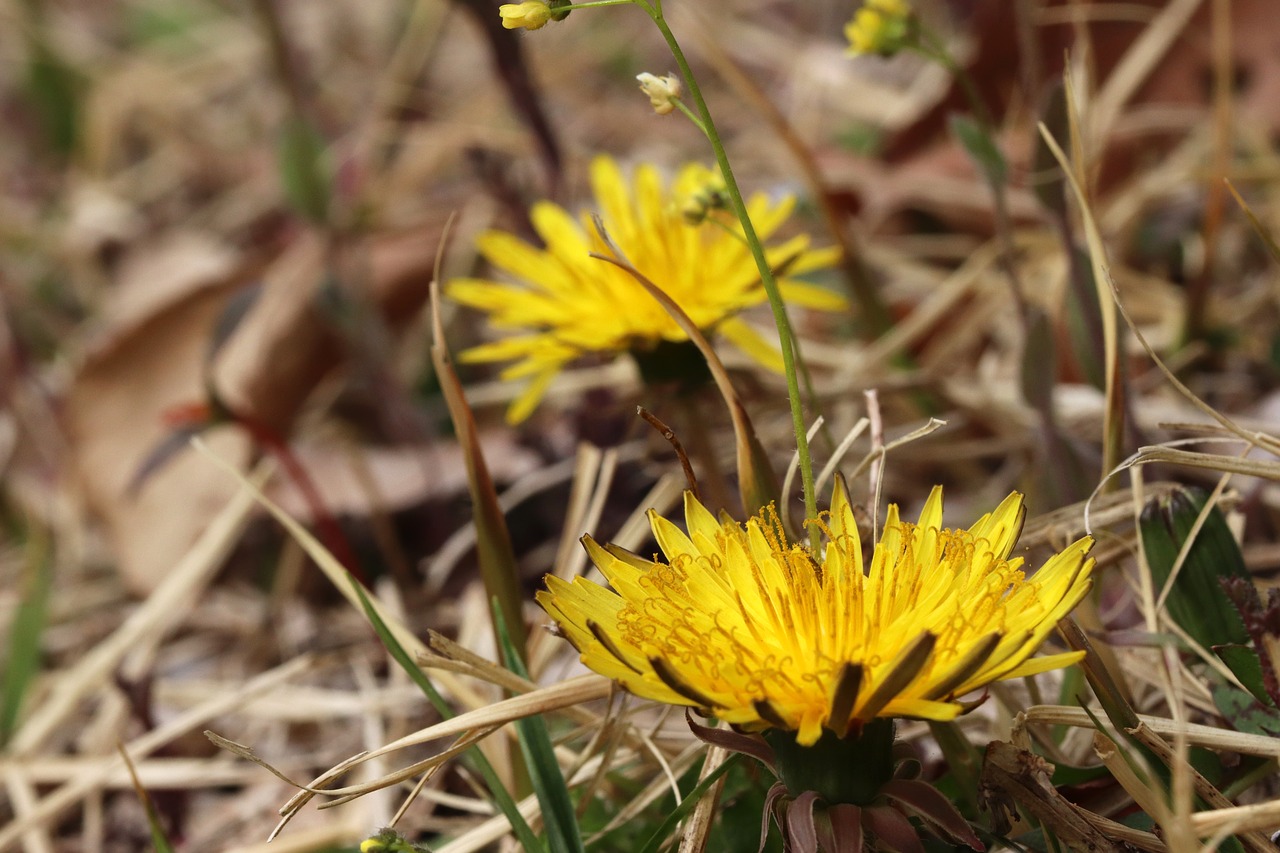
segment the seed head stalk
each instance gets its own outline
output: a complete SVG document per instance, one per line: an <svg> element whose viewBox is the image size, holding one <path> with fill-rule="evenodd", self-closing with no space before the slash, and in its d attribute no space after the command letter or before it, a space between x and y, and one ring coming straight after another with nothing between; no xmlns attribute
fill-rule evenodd
<svg viewBox="0 0 1280 853"><path fill-rule="evenodd" d="M722 141L706 103L682 49L663 16L660 0L637 0L637 4L647 12L664 37L680 71L699 118L698 124L708 138L725 182L725 189L733 209L742 226L745 239L758 269L776 324L795 436L807 519L817 517L817 505L812 464L798 379L794 336L781 294L759 238L749 217L744 200L737 184ZM817 552L820 545L818 528L809 525L810 546Z"/></svg>

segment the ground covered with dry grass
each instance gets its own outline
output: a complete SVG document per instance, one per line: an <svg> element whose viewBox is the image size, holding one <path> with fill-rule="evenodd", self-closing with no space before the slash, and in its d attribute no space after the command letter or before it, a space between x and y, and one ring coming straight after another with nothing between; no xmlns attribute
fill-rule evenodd
<svg viewBox="0 0 1280 853"><path fill-rule="evenodd" d="M504 30L491 0L121 0L114 2L0 2L0 473L0 851L350 851L385 825L433 851L521 849L494 787L508 789L540 845L570 824L591 850L756 850L771 807L770 849L812 849L801 815L769 797L773 775L757 761L732 759L701 800L689 794L740 745L691 728L680 709L627 696L586 670L534 600L547 572L568 580L592 567L580 536L655 555L646 509L679 520L682 491L695 480L706 505L745 520L772 487L781 529L802 540L802 476L784 376L720 339L718 384L617 352L587 355L557 373L527 420L503 418L524 387L456 354L510 334L430 285L498 275L477 246L491 228L536 241L529 210L538 199L593 210L589 165L601 153L670 178L688 161L715 166L707 139L681 111L657 116L634 77L677 70L662 34L635 5L579 10L536 31ZM945 487L947 526L968 527L1014 489L1025 495L1026 521L1016 552L1034 568L1087 532L1094 536L1092 588L1046 650L1088 650L1078 666L984 687L985 702L952 723L902 719L896 735L973 830L925 832L923 848L870 831L867 849L987 849L1032 850L1267 850L1280 823L1280 599L1275 598L1280 463L1279 26L1270 0L919 2L913 11L942 54L846 55L855 1L668 0L667 20L689 57L744 193L799 200L774 242L804 234L842 258L801 276L845 309L792 308L820 510L842 477L865 543L879 537L889 503L913 520L935 484ZM764 340L778 340L762 297L739 315ZM504 658L490 603L497 595L516 659ZM570 793L561 802L541 788L551 767Z"/></svg>

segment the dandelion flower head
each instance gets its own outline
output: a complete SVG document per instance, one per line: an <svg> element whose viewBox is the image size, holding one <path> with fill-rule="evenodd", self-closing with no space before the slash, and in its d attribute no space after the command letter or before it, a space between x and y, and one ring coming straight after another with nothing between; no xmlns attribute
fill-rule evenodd
<svg viewBox="0 0 1280 853"><path fill-rule="evenodd" d="M867 0L845 27L845 35L850 44L848 54L855 55L875 53L889 56L902 48L911 28L911 7L905 0Z"/></svg>
<svg viewBox="0 0 1280 853"><path fill-rule="evenodd" d="M550 201L539 201L530 211L531 222L545 247L539 248L503 231L489 231L478 239L478 249L489 264L515 281L462 279L451 282L447 291L454 300L488 313L492 326L510 335L464 352L461 359L473 362L514 362L501 373L503 380L525 379L529 383L508 412L509 421L521 422L538 403L552 378L571 362L585 355L641 351L662 343L689 339L667 312L630 273L590 254L613 255L591 216L597 213L607 236L624 260L673 299L700 329L720 335L769 368L781 373L781 352L736 314L767 300L759 274L736 219L730 215L691 225L682 214L682 200L703 193L716 174L701 164L683 166L668 186L654 166L640 165L629 182L615 161L601 156L591 164L590 178L598 210L576 217ZM799 275L832 265L838 256L836 249L813 249L807 235L798 235L765 248L770 266L781 271L778 282L783 297L795 305L824 310L840 310L846 303L839 295L795 278ZM758 193L747 201L747 210L762 242L774 235L793 211L795 199L789 196L774 201Z"/></svg>
<svg viewBox="0 0 1280 853"><path fill-rule="evenodd" d="M893 505L867 565L853 513L844 490L838 487L829 513L819 521L827 536L823 555L784 541L769 510L744 524L711 513L688 492L685 497L686 532L651 511L651 528L666 559L645 560L618 547L583 538L586 549L613 589L578 578L569 583L551 575L537 599L580 653L584 664L640 697L693 708L749 730L794 730L799 746L813 745L826 729L844 737L879 716L950 720L966 709L958 698L993 681L1030 675L1076 662L1078 651L1031 658L1057 623L1079 602L1091 584L1090 538L1084 537L1053 557L1028 579L1022 570L1022 558L1010 558L1025 512L1016 492L967 530L943 529L941 488L934 488L916 524L904 522Z"/></svg>

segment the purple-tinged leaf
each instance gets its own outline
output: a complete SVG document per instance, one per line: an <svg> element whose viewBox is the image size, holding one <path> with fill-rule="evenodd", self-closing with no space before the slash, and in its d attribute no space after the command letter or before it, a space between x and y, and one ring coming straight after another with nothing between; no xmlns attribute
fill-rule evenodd
<svg viewBox="0 0 1280 853"><path fill-rule="evenodd" d="M819 795L813 791L808 791L795 798L787 808L786 817L786 834L789 849L801 853L819 853L817 829L815 819L815 806Z"/></svg>
<svg viewBox="0 0 1280 853"><path fill-rule="evenodd" d="M830 823L832 839L830 850L834 853L862 853L864 848L863 811L861 807L851 804L838 804L829 807L827 812Z"/></svg>
<svg viewBox="0 0 1280 853"><path fill-rule="evenodd" d="M871 806L864 809L863 825L872 832L880 847L898 853L925 853L924 847L914 828L905 815L890 806Z"/></svg>
<svg viewBox="0 0 1280 853"><path fill-rule="evenodd" d="M931 785L923 781L897 779L886 783L882 791L888 799L934 827L949 841L968 845L973 850L984 851L985 847L953 804L944 795Z"/></svg>
<svg viewBox="0 0 1280 853"><path fill-rule="evenodd" d="M741 753L755 758L767 766L772 772L775 768L775 757L772 748L758 735L750 735L730 730L712 728L698 724L692 718L691 714L686 710L686 721L694 735L704 742L710 745L722 748L732 752Z"/></svg>

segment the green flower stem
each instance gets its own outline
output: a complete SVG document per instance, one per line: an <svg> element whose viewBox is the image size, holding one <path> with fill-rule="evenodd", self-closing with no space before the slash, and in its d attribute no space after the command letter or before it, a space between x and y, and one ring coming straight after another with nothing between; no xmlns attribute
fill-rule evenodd
<svg viewBox="0 0 1280 853"><path fill-rule="evenodd" d="M680 98L672 98L672 102L702 133L710 138L710 134L703 122Z"/></svg>
<svg viewBox="0 0 1280 853"><path fill-rule="evenodd" d="M592 0L592 2L588 2L556 7L553 11L557 13L567 13L575 10L613 6L628 5L635 5L635 0Z"/></svg>
<svg viewBox="0 0 1280 853"><path fill-rule="evenodd" d="M744 200L735 179L723 144L706 103L682 49L662 15L660 0L655 0L652 4L639 0L637 4L644 8L664 37L680 70L701 121L701 125L710 142L725 183L725 188L757 266L777 327L797 448L807 518L818 518L813 470L797 373L794 338L785 306L759 237L749 217ZM809 525L810 543L816 554L820 546L819 532L816 525Z"/></svg>

